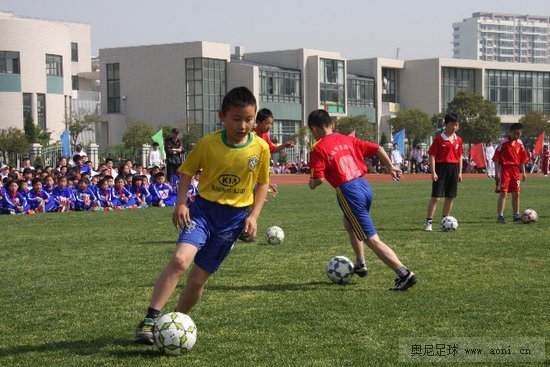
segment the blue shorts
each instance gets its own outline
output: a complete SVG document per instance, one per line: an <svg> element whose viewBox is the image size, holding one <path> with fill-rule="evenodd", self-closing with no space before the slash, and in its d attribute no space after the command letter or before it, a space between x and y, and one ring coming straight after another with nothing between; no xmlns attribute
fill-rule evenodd
<svg viewBox="0 0 550 367"><path fill-rule="evenodd" d="M370 209L373 197L371 188L367 181L363 177L342 184L336 189L338 202L343 212L346 219L351 225L354 232L360 240L364 241L376 235L376 231L370 215Z"/></svg>
<svg viewBox="0 0 550 367"><path fill-rule="evenodd" d="M191 224L181 230L177 243L188 243L195 246L198 250L193 262L204 270L210 273L216 272L225 258L232 250L240 234L242 233L247 215L247 207L241 208L237 208L208 201L199 196L191 203L189 208L190 212Z"/></svg>

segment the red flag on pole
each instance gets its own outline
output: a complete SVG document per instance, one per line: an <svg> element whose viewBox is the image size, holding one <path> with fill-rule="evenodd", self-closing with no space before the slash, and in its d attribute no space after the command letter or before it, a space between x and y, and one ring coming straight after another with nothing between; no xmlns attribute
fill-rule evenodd
<svg viewBox="0 0 550 367"><path fill-rule="evenodd" d="M542 154L544 141L544 137L545 133L543 131L539 136L535 145L535 147L533 153L536 154Z"/></svg>
<svg viewBox="0 0 550 367"><path fill-rule="evenodd" d="M483 145L482 143L479 143L472 146L471 145L470 152L470 157L475 163L477 168L483 168L486 166Z"/></svg>

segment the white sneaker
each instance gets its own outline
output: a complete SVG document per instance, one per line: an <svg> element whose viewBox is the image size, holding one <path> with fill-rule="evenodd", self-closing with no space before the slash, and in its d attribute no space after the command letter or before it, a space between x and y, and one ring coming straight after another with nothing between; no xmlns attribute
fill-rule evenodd
<svg viewBox="0 0 550 367"><path fill-rule="evenodd" d="M430 221L426 221L425 223L424 230L427 231L432 231L432 222Z"/></svg>

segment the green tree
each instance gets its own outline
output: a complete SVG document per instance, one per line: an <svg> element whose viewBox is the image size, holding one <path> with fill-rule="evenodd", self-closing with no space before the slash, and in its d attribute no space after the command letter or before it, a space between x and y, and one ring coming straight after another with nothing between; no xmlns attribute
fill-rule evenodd
<svg viewBox="0 0 550 367"><path fill-rule="evenodd" d="M539 135L544 131L546 135L550 134L550 114L546 113L538 112L529 112L518 121L523 124L523 134L521 139L525 144L528 149L532 150L534 146Z"/></svg>
<svg viewBox="0 0 550 367"><path fill-rule="evenodd" d="M485 99L481 95L463 92L459 92L448 105L447 112L454 114L458 117L460 124L459 134L465 142L470 145L497 139L500 134L500 119L496 113L496 107L494 103Z"/></svg>
<svg viewBox="0 0 550 367"><path fill-rule="evenodd" d="M70 142L73 147L76 146L78 138L81 133L88 131L92 131L95 122L99 120L99 117L95 115L90 115L82 114L78 115L73 112L70 116L65 119L65 124L69 131L70 138Z"/></svg>
<svg viewBox="0 0 550 367"><path fill-rule="evenodd" d="M314 143L314 139L308 127L306 126L301 128L300 128L296 134L294 136L294 140L298 143L300 147L304 147L309 151Z"/></svg>
<svg viewBox="0 0 550 367"><path fill-rule="evenodd" d="M134 121L129 123L125 132L122 139L125 147L132 150L134 157L137 150L142 147L143 144L147 144L151 142L151 138L155 132L150 125L145 122L141 121Z"/></svg>
<svg viewBox="0 0 550 367"><path fill-rule="evenodd" d="M388 139L385 133L382 133L381 136L379 144L382 146L384 146L388 143Z"/></svg>
<svg viewBox="0 0 550 367"><path fill-rule="evenodd" d="M24 133L28 143L36 143L37 141L37 125L34 124L34 122L33 118L31 114L27 114L24 121Z"/></svg>
<svg viewBox="0 0 550 367"><path fill-rule="evenodd" d="M396 133L404 129L405 129L408 140L408 146L410 151L412 143L422 141L432 134L432 128L433 130L432 122L428 114L419 109L411 109L409 110L405 110L399 111L395 117L389 120L389 124L391 125L393 133Z"/></svg>
<svg viewBox="0 0 550 367"><path fill-rule="evenodd" d="M29 143L23 130L11 127L9 129L0 129L0 152L2 159L2 161L6 163L15 162L15 156L25 154L29 149Z"/></svg>
<svg viewBox="0 0 550 367"><path fill-rule="evenodd" d="M362 140L374 141L375 131L372 123L369 122L368 117L364 115L358 116L344 117L337 120L335 124L335 131L342 134L348 135L354 131L356 137Z"/></svg>

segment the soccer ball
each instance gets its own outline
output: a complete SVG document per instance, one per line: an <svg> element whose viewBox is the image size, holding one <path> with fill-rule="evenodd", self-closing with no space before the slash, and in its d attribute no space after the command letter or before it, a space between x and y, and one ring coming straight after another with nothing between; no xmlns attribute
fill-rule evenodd
<svg viewBox="0 0 550 367"><path fill-rule="evenodd" d="M326 272L328 277L332 282L340 285L344 285L349 283L354 273L353 274L354 265L351 260L344 256L334 256L327 264Z"/></svg>
<svg viewBox="0 0 550 367"><path fill-rule="evenodd" d="M276 226L272 226L267 229L266 234L266 239L269 244L274 245L281 244L284 240L285 236L284 232L280 227Z"/></svg>
<svg viewBox="0 0 550 367"><path fill-rule="evenodd" d="M447 231L456 230L458 226L458 222L455 217L449 216L445 216L447 217L443 217L440 223L441 225L442 230Z"/></svg>
<svg viewBox="0 0 550 367"><path fill-rule="evenodd" d="M533 222L537 222L538 220L538 215L535 210L534 210L530 208L526 208L522 215L522 221L527 224L528 223Z"/></svg>
<svg viewBox="0 0 550 367"><path fill-rule="evenodd" d="M153 335L156 346L159 347L160 351L168 355L179 355L188 351L194 346L197 338L197 327L191 318L185 314L177 312L170 312L159 318L154 327Z"/></svg>

